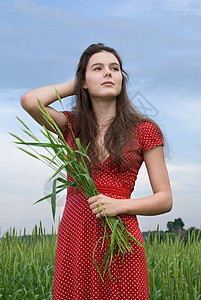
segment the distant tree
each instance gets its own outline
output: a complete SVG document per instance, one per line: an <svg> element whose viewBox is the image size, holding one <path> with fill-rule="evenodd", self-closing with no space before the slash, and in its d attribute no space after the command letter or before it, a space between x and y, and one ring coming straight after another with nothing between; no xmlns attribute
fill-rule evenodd
<svg viewBox="0 0 201 300"><path fill-rule="evenodd" d="M168 230L166 231L173 233L181 233L184 229L183 230L184 224L184 223L181 218L177 218L179 219L175 219L174 222L170 221L168 221L167 226L166 224Z"/></svg>
<svg viewBox="0 0 201 300"><path fill-rule="evenodd" d="M174 222L170 221L168 221L167 226L166 224L168 231L169 232L173 232L173 230Z"/></svg>
<svg viewBox="0 0 201 300"><path fill-rule="evenodd" d="M173 228L176 230L182 230L184 226L184 224L181 218L177 218L179 219L175 219L174 222Z"/></svg>

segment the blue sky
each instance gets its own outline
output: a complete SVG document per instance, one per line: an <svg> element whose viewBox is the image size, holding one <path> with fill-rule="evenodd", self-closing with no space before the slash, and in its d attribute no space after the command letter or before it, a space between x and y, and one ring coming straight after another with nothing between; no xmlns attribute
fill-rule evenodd
<svg viewBox="0 0 201 300"><path fill-rule="evenodd" d="M155 0L96 1L32 0L0 0L0 55L1 59L0 74L0 120L1 162L0 179L1 183L0 198L1 207L0 214L0 224L2 234L11 226L15 226L18 230L26 227L29 231L41 220L48 231L53 224L48 201L34 206L33 202L43 196L44 185L51 173L47 167L22 153L13 145L8 132L21 134L20 127L14 115L21 117L35 132L39 132L39 127L22 109L19 103L21 95L28 90L45 85L63 82L71 80L74 76L79 57L86 47L91 43L102 42L116 49L122 57L125 69L129 74L128 92L134 104L138 106L137 97L133 98L138 91L157 109L158 114L153 118L161 127L167 139L170 151L167 162L174 198L174 204L173 209L170 213L153 217L139 217L141 230L156 229L157 225L164 231L168 221L180 217L184 220L185 228L193 226L201 229L201 219L200 215L201 207L201 161L200 157L201 137L201 84L201 5L199 1L189 0L174 1L170 0ZM150 187L144 166L139 175L133 197L142 197L150 194ZM65 197L59 199L56 226L61 215ZM69 108L72 99L64 99L64 105Z"/></svg>

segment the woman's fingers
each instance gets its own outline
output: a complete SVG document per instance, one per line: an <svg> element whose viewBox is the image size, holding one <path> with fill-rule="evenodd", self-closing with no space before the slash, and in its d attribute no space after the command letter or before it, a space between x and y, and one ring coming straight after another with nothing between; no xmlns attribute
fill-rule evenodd
<svg viewBox="0 0 201 300"><path fill-rule="evenodd" d="M96 208L93 209L92 212L95 216L96 214L96 218L100 218L101 214L103 216L105 216L105 214L101 205L99 204L97 204Z"/></svg>
<svg viewBox="0 0 201 300"><path fill-rule="evenodd" d="M89 206L90 205L94 203L99 202L103 197L107 197L105 196L100 194L96 196L94 196L88 199Z"/></svg>
<svg viewBox="0 0 201 300"><path fill-rule="evenodd" d="M90 206L90 210L91 209L93 214L95 214L97 218L100 218L100 215L105 216L104 207L103 207L105 198L109 198L103 195L96 195L98 196L94 196L88 199L88 202Z"/></svg>

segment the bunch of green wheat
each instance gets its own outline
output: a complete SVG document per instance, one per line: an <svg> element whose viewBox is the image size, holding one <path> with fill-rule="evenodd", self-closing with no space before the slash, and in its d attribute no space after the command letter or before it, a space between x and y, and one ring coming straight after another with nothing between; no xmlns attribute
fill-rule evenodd
<svg viewBox="0 0 201 300"><path fill-rule="evenodd" d="M99 193L90 175L85 159L90 160L86 153L89 146L85 149L83 147L79 139L74 136L72 129L69 125L76 143L77 150L73 150L67 143L61 131L40 100L39 101L39 108L45 120L51 127L53 131L57 133L58 137L55 137L44 125L41 131L47 142L41 142L24 122L18 118L17 119L22 123L25 129L23 129L24 133L32 139L32 142L26 142L15 134L10 133L13 137L17 139L16 144L27 146L32 150L28 151L23 148L19 147L19 149L35 158L40 160L54 170L54 173L50 179L54 179L52 193L36 201L35 204L50 197L53 217L55 220L56 206L56 195L68 187L73 186L83 193L88 198L99 194ZM103 237L99 240L97 244L102 241L103 245L105 241L108 241L109 245L101 265L99 267L95 259L95 252L97 245L94 249L93 256L93 260L96 267L102 280L101 267L103 270L103 276L109 266L109 271L114 255L117 254L122 253L124 258L127 251L132 253L133 248L130 243L130 240L135 241L138 245L143 247L128 231L124 222L118 217L107 217L104 210L102 205L102 209L105 215L103 218L101 215L101 219L104 229ZM35 149L38 147L44 149L48 152L49 156L40 153ZM110 234L107 233L107 225L112 233ZM62 106L61 100L57 92L58 98ZM66 173L71 177L67 178Z"/></svg>

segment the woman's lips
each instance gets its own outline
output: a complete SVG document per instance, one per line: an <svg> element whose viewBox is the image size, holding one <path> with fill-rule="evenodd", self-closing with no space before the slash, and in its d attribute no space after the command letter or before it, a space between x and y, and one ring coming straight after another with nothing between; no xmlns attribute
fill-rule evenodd
<svg viewBox="0 0 201 300"><path fill-rule="evenodd" d="M103 85L114 85L114 83L110 81L106 81L101 84Z"/></svg>

